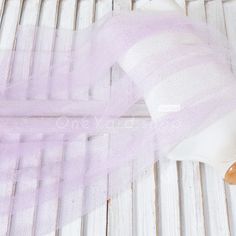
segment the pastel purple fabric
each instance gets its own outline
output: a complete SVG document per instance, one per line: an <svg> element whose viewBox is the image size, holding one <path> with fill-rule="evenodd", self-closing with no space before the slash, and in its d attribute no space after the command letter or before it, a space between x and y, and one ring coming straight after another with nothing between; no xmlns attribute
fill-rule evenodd
<svg viewBox="0 0 236 236"><path fill-rule="evenodd" d="M78 31L58 30L45 28L22 27L18 29L15 50L0 51L0 130L1 134L0 153L0 219L13 225L13 235L25 235L33 230L33 235L42 235L63 226L103 204L110 198L116 195L144 175L145 169L161 158L165 158L173 147L186 138L198 132L236 108L236 83L233 71L233 64L235 55L232 47L224 36L204 24L172 12L158 13L147 12L113 12L86 29ZM206 83L206 78L199 78L195 85L202 89L183 104L178 112L170 113L154 122L148 117L141 119L134 119L132 110L152 88L175 73L201 64L207 67L208 63L215 63L220 73L225 75L210 84ZM143 39L156 35L160 35L167 32L191 33L199 38L200 43L191 45L182 43L170 46L163 54L154 52L127 75L119 66L119 59L134 45ZM111 76L114 70L120 70L120 78L115 78ZM0 227L0 235L6 235L6 227ZM188 82L177 86L188 90Z"/></svg>

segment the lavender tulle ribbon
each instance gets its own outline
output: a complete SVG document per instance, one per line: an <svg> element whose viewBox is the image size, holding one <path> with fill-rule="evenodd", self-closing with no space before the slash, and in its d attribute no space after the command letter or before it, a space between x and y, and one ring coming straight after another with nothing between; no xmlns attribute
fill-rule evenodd
<svg viewBox="0 0 236 236"><path fill-rule="evenodd" d="M184 139L199 131L236 108L236 82L233 74L234 52L224 36L204 24L193 21L176 13L168 12L163 13L121 12L108 15L85 30L77 31L58 30L42 28L22 27L18 29L15 49L0 51L0 115L1 145L0 154L0 183L7 191L0 194L0 218L20 218L21 222L15 225L16 235L21 235L30 227L29 222L34 221L34 235L40 235L61 227L105 202L143 174L146 168L162 157L166 157L169 151ZM200 77L196 84L200 88L197 93L192 90L192 97L182 104L180 111L168 114L154 122L148 117L142 120L134 119L131 110L154 86L176 73L198 65L207 65L214 62L220 72L226 76L212 82ZM119 67L119 61L132 46L144 39L156 35L161 35L167 32L175 32L192 34L199 38L199 44L176 43L165 49L162 54L153 52L153 54L137 65L127 74L120 68L121 77L111 81L107 79L113 66ZM184 84L177 81L178 88L189 90L188 81ZM105 96L97 99L93 91L99 91ZM0 228L0 235L5 235L5 230ZM16 190L13 195L8 189L14 188ZM60 204L60 213L54 210Z"/></svg>

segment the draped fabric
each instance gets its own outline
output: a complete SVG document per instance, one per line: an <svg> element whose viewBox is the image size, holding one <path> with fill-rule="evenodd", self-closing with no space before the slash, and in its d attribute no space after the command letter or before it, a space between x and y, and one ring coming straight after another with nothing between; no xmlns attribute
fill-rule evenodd
<svg viewBox="0 0 236 236"><path fill-rule="evenodd" d="M35 223L34 234L41 235L61 227L105 203L108 199L122 191L134 181L145 175L145 169L161 158L165 158L178 143L203 129L236 108L236 83L233 72L234 52L224 36L210 27L173 12L157 13L136 12L122 12L110 14L88 28L80 31L58 30L47 28L19 27L17 33L15 50L0 50L0 133L0 186L7 190L0 193L0 218L21 217L21 223L16 226L17 235L23 235L33 218ZM135 120L131 110L142 101L150 90L165 80L171 79L173 74L201 65L207 70L209 63L214 64L217 69L215 73L220 76L209 74L209 78L202 77L199 70L199 80L175 81L170 80L170 84L175 84L175 91L188 91L188 99L182 103L179 111L169 113L154 121L149 117ZM127 74L119 65L119 61L132 46L149 37L168 32L175 37L175 33L193 35L199 39L197 43L192 44L181 42L170 45L161 53L154 52ZM113 67L120 69L120 77L111 80L110 75ZM55 214L55 210L60 204L60 211ZM0 227L0 236L5 233ZM97 92L103 96L96 96Z"/></svg>

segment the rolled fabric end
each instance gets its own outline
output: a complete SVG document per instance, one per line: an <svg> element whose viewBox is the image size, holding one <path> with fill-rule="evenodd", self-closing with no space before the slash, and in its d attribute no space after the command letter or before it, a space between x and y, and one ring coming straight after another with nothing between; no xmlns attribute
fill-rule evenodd
<svg viewBox="0 0 236 236"><path fill-rule="evenodd" d="M144 77L148 78L147 74L152 65L156 65L158 71L158 66L163 67L167 64L167 71L165 75L169 74L169 70L175 69L184 64L183 70L179 69L175 72L174 70L167 76L156 84L150 84L147 90L144 91L144 99L153 121L157 121L171 112L179 112L188 101L197 102L203 98L195 96L202 94L207 94L209 89L216 90L220 90L225 85L225 81L231 82L235 79L229 69L219 69L219 66L213 58L204 63L204 59L209 46L206 44L202 47L198 47L202 43L201 39L190 31L183 32L179 31L175 32L168 31L161 34L152 36L139 42L132 47L120 61L121 67L133 78L142 77L142 73L146 73ZM236 112L233 111L228 113L200 131L198 133L186 138L172 149L168 155L168 159L199 161L211 165L226 182L235 184L236 180L235 152L236 148L234 140L236 133L235 123L236 119ZM174 11L180 11L176 3L170 0L159 1L150 2L142 8L145 10ZM142 89L147 82L142 83L141 79L134 81L138 87ZM194 58L203 48L203 57L198 58L194 63ZM159 76L160 72L152 71L152 77ZM182 59L189 53L186 61ZM138 71L133 71L132 68L139 68ZM189 61L193 61L193 64L189 66ZM180 50L183 44L183 51ZM191 47L184 47L187 45Z"/></svg>

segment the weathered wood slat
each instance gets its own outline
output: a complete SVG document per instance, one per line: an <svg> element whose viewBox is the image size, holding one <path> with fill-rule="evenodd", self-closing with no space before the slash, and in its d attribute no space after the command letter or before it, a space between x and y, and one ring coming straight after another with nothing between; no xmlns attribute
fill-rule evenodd
<svg viewBox="0 0 236 236"><path fill-rule="evenodd" d="M2 19L1 31L0 40L0 49L13 49L13 48L15 44L15 37L16 31L21 19L23 0L18 1L14 0L10 1L6 1L5 11L4 12ZM3 1L1 8L4 9Z"/></svg>
<svg viewBox="0 0 236 236"><path fill-rule="evenodd" d="M178 169L177 162L165 160L159 161L159 166L157 170L158 172L158 185L159 183L158 195L159 203L158 201L159 209L158 231L160 235L173 235L180 236L181 234L180 208L179 184Z"/></svg>
<svg viewBox="0 0 236 236"><path fill-rule="evenodd" d="M234 0L230 0L232 1L225 1L223 9L224 10L225 24L226 31L228 38L233 46L234 46L235 49L236 30L235 32L236 13L235 15L236 7L236 1ZM232 68L235 74L236 71L236 64L235 61L232 65Z"/></svg>
<svg viewBox="0 0 236 236"><path fill-rule="evenodd" d="M55 228L58 223L59 218L58 217L58 207L60 203L59 199L52 202L43 205L38 207L35 213L35 232L37 233L40 228L44 226L45 219ZM41 12L39 16L39 25L45 27L52 27L54 28L58 26L58 14L60 6L60 1L58 0L53 1L48 0L42 1ZM51 153L49 148L45 148L45 150L41 153L39 169L39 176L41 173L40 168L42 164L50 162L54 157L52 157ZM38 98L38 97L46 99L51 95L50 92L46 91L42 94L31 94L31 98ZM55 46L55 38L52 34L52 38L48 38L48 47L53 49ZM59 147L55 152L59 159L63 158L63 147ZM53 61L53 53L46 63L44 64L47 65L48 73L50 73L49 69ZM38 198L40 198L40 187L46 184L43 180L38 183L39 190L38 191ZM49 139L50 141L50 136L43 136L42 139L45 140Z"/></svg>
<svg viewBox="0 0 236 236"><path fill-rule="evenodd" d="M107 235L112 236L126 235L129 236L133 235L134 226L133 217L133 203L132 186L129 186L127 190L126 191L115 198L110 200L108 206L108 224ZM114 11L121 10L131 10L132 8L132 1L130 0L114 0L113 3L113 9ZM112 71L112 80L116 80L119 76L119 69L114 67ZM114 178L111 174L109 177L109 185L111 188L112 182L112 178ZM127 170L121 170L125 172L128 171L132 171L131 168L133 168L129 166ZM120 174L122 175L122 171Z"/></svg>
<svg viewBox="0 0 236 236"><path fill-rule="evenodd" d="M187 1L185 0L176 0L176 1L182 9L184 9L187 14Z"/></svg>
<svg viewBox="0 0 236 236"><path fill-rule="evenodd" d="M147 235L153 236L157 235L157 231L158 225L156 224L157 222L157 204L158 204L156 196L155 175L155 166L148 168L145 174L146 176L142 179L138 181L135 182L133 186L133 203L135 223L133 232L135 233L132 235L140 235L138 236ZM153 159L154 157L154 152L153 154Z"/></svg>
<svg viewBox="0 0 236 236"><path fill-rule="evenodd" d="M213 1L210 1L206 3L206 9L207 23L211 24L212 25L222 32L223 34L227 35L226 28L226 22L224 17L224 13L223 4L221 0L217 0Z"/></svg>
<svg viewBox="0 0 236 236"><path fill-rule="evenodd" d="M67 214L69 211L73 215L79 218L71 219L73 222L69 224L62 228L60 228L55 231L55 235L79 235L81 231L82 221L77 212L80 208L80 201L76 202L73 208L67 209L71 206L68 206L65 201L69 199L59 198L57 206L57 220L56 225L60 225L61 221L67 220ZM78 8L78 2L74 0L63 1L64 0L60 2L60 6L57 13L57 17L58 21L57 26L58 29L67 29L74 30L76 27L76 19ZM76 150L80 151L81 153L86 152L86 136L81 136L79 137L63 137L68 138L72 140L77 140L79 144L75 145L71 144L63 145L64 150L62 150L63 154L63 159L68 161ZM58 99L69 99L69 93L60 94L54 93L54 97ZM73 41L67 44L69 50L73 48ZM61 167L61 175L65 174L62 165ZM82 197L78 192L78 200ZM63 189L63 184L61 184L60 188ZM68 70L70 70L70 65L68 65Z"/></svg>
<svg viewBox="0 0 236 236"><path fill-rule="evenodd" d="M134 182L133 187L133 222L134 224L133 235L141 236L143 235L156 236L157 232L158 225L156 225L158 216L158 212L156 211L156 207L158 203L157 200L155 183L156 183L155 176L156 178L156 170L155 165L146 170L145 177L139 181ZM146 110L142 108L146 106L143 104L137 104L137 107L140 106L144 112ZM133 10L139 9L137 5L133 4ZM152 153L152 158L155 159L155 155L156 154Z"/></svg>
<svg viewBox="0 0 236 236"><path fill-rule="evenodd" d="M105 235L106 231L107 223L106 224L107 216L107 206L108 205L104 204L86 216L84 218L84 223L83 227L84 227L83 235L90 236L97 235L95 234L101 235ZM87 6L87 15L88 25L102 17L105 14L112 10L111 9L110 1L105 1L99 2L92 0L86 2ZM93 140L89 139L89 142L87 146L89 152L93 154L93 148L97 145L102 148L105 152L109 150L109 137L99 137L93 138ZM105 100L108 98L109 92L106 94L100 91L95 87L89 90L89 99L98 99ZM104 192L108 192L107 188L108 184L105 180L100 186L100 190L104 189ZM105 81L105 87L109 88L106 83L109 85L110 78L108 73L108 76ZM89 190L93 192L93 189ZM92 192L88 192L89 195ZM86 192L85 197L86 199ZM103 157L106 158L106 156Z"/></svg>
<svg viewBox="0 0 236 236"><path fill-rule="evenodd" d="M227 204L226 199L224 182L212 168L204 165L203 170L203 183L204 201L205 226L206 228L206 235L226 235L226 236L230 235L229 223L228 221Z"/></svg>
<svg viewBox="0 0 236 236"><path fill-rule="evenodd" d="M106 235L107 217L107 205L105 204L100 206L90 213L83 217L83 234L81 235L92 236L97 234L100 235ZM109 137L105 136L106 137L101 137L97 136L99 137L90 137L93 139L88 139L89 143L87 144L87 148L90 153L95 153L94 149L99 146L104 152L105 153L109 151L109 141L108 143ZM104 202L106 202L107 193L108 189L107 178L106 180L105 178L103 183L99 184L99 190L104 192ZM97 186L93 187L88 190L88 191L84 193L84 197L86 200L86 202L89 198L93 199L94 198L90 194L96 191ZM106 155L104 155L103 159L107 159Z"/></svg>
<svg viewBox="0 0 236 236"><path fill-rule="evenodd" d="M4 12L6 1L7 0L0 0L0 24L1 26L2 18Z"/></svg>
<svg viewBox="0 0 236 236"><path fill-rule="evenodd" d="M156 166L156 185L159 187L156 191L158 195L157 197L158 201L158 213L158 220L157 222L158 234L163 235L181 235L181 212L180 206L179 175L179 164L175 161L160 160ZM186 11L186 5L185 0L180 0L176 2Z"/></svg>
<svg viewBox="0 0 236 236"><path fill-rule="evenodd" d="M0 192L0 196L4 196L6 194L11 194L12 188L12 182L9 186L9 184L2 183L0 186L1 191ZM8 225L8 216L4 217L1 217L0 220L0 224L1 234L6 234ZM5 11L4 11L5 9L6 1L2 0L0 3L1 3L0 8L0 21L2 27L2 25L3 15ZM2 141L2 136L1 138L1 143ZM14 162L13 165L14 167ZM2 35L2 32L1 33Z"/></svg>
<svg viewBox="0 0 236 236"><path fill-rule="evenodd" d="M21 25L38 25L40 12L41 10L41 0L34 1L26 0L28 1L24 1L24 5L22 5L22 10L24 9L21 14L21 22L20 20ZM36 207L32 207L34 208L28 210L27 212L22 215L16 215L12 216L12 221L10 227L10 233L14 235L18 233L16 230L21 224L26 223L27 223L27 228L23 229L26 234L30 234L34 232L35 226L35 213ZM25 155L21 154L20 153L19 167L23 168L28 166L29 165L35 166L37 167L38 166L40 162L40 158L30 158ZM17 181L17 183L15 193L16 195L23 191L28 187L31 187L32 189L37 188L38 184L37 181L28 181L27 185L24 183L22 183L20 177ZM22 139L20 140L31 140L35 138L34 136L25 136L20 138ZM30 73L30 70L31 64L29 64L28 73ZM14 63L17 63L17 58L14 58ZM15 47L17 47L17 40L15 43ZM26 161L24 160L28 159L31 161Z"/></svg>
<svg viewBox="0 0 236 236"><path fill-rule="evenodd" d="M79 210L81 210L81 203L78 199L80 199L82 199L82 193L79 193L75 196L74 197L78 196L77 197L74 204L69 205L64 203L63 199L62 199L60 208L61 220L65 219L67 213L68 213L75 217L71 219L71 222L61 228L56 232L60 235L69 236L78 236L83 235L82 232L82 217L79 217ZM86 152L86 141L87 139L85 135L83 136L76 136L66 137L73 142L65 146L65 160L69 160L74 157L75 152L83 154Z"/></svg>
<svg viewBox="0 0 236 236"><path fill-rule="evenodd" d="M181 193L181 215L182 223L181 221L182 229L182 234L188 236L186 235L199 236L204 236L205 234L204 216L203 209L202 189L201 182L201 176L200 167L199 163L185 162L181 162L181 169L180 173L181 180L179 184Z"/></svg>
<svg viewBox="0 0 236 236"><path fill-rule="evenodd" d="M183 235L193 235L200 236L200 235L204 236L205 234L204 216L203 207L202 191L201 180L201 174L200 167L199 163L185 162L180 163L181 170L180 174L181 178L180 186L181 192L181 215L182 223L181 221ZM187 14L192 18L205 21L205 8L204 1L199 0L188 3L187 10Z"/></svg>
<svg viewBox="0 0 236 236"><path fill-rule="evenodd" d="M114 0L113 3L114 10L131 10L133 7L133 1L131 0Z"/></svg>
<svg viewBox="0 0 236 236"><path fill-rule="evenodd" d="M191 17L205 22L206 20L205 5L204 0L195 0L197 1L192 1L188 3L187 12L187 14Z"/></svg>
<svg viewBox="0 0 236 236"><path fill-rule="evenodd" d="M5 11L2 15L1 24L0 46L1 50L10 49L14 49L16 46L16 42L15 38L18 26L21 21L22 15L23 5L24 1L8 1L1 4L1 7L5 7ZM3 224L1 229L6 235L10 235L14 229L14 218L11 212L14 206L15 202L14 202L13 198L9 202L9 215L7 218L7 222ZM16 193L19 186L16 180L13 183L7 184L1 188L2 193L8 193L12 198ZM10 81L12 70L12 62L14 59L13 53L8 62L5 78L3 79L6 81L1 81L1 83L6 83L6 84ZM11 164L16 170L21 164L21 158L18 153L17 156L13 155ZM19 141L21 139L18 135L12 138ZM1 137L2 141L6 139L7 137Z"/></svg>
<svg viewBox="0 0 236 236"><path fill-rule="evenodd" d="M205 219L207 223L206 232L212 235L217 235L215 234L224 235L230 235L229 221L227 211L228 208L226 199L225 184L222 180L212 168L205 166L205 185L206 195L204 200L205 204L208 208L205 208L206 219ZM212 25L219 29L223 34L226 34L225 22L223 9L221 1L216 0L211 2L210 1L206 3L206 13L207 23Z"/></svg>
<svg viewBox="0 0 236 236"><path fill-rule="evenodd" d="M231 44L235 46L236 38L235 26L236 18L236 0L231 0L233 1L225 1L223 5L223 10L225 21L225 25L226 31L228 38L231 43ZM230 223L230 229L231 235L236 235L236 190L235 186L226 186L228 210L228 214ZM232 67L235 74L236 71L236 64L232 65ZM222 3L218 0L218 6L219 4L221 8L222 7Z"/></svg>

